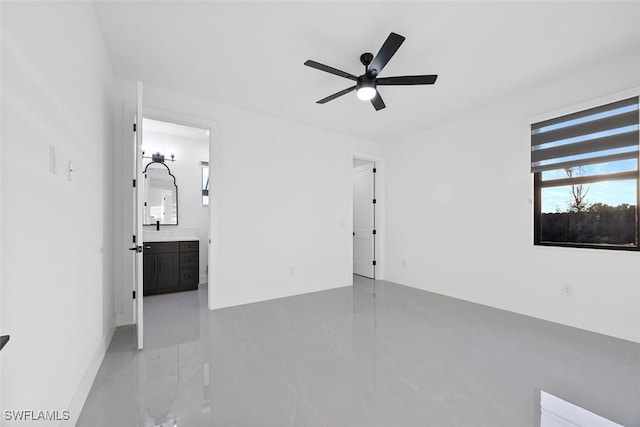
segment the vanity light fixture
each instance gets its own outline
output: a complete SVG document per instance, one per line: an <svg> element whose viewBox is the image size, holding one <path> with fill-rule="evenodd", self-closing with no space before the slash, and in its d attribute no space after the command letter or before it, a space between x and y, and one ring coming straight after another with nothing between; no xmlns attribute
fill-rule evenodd
<svg viewBox="0 0 640 427"><path fill-rule="evenodd" d="M175 154L170 154L171 159L167 159L166 160L164 155L159 152L154 153L151 157L147 156L144 156L145 152L144 151L142 152L143 156L141 157L145 158L150 159L154 162L160 163L164 163L166 161L164 160L168 161L175 162Z"/></svg>

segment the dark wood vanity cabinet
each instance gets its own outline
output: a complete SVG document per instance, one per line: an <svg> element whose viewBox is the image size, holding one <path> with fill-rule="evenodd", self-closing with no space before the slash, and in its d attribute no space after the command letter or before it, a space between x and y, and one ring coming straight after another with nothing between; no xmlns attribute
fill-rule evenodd
<svg viewBox="0 0 640 427"><path fill-rule="evenodd" d="M145 242L143 260L143 295L148 295L197 289L199 278L199 241L176 241L174 242Z"/></svg>

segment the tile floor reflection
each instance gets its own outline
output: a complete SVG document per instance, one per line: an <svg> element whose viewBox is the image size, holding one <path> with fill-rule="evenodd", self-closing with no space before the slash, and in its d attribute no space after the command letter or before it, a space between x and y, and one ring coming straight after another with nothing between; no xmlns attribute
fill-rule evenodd
<svg viewBox="0 0 640 427"><path fill-rule="evenodd" d="M543 391L626 427L640 426L640 345L382 281L375 282L354 276L354 286L213 311L206 310L206 286L197 291L145 297L145 350L135 352L133 327L118 328L78 421L78 426L307 426L541 426L540 396Z"/></svg>

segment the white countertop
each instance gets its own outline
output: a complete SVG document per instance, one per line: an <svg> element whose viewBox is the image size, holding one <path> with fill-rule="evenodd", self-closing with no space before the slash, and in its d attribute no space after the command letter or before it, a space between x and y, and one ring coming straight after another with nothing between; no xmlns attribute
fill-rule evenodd
<svg viewBox="0 0 640 427"><path fill-rule="evenodd" d="M199 240L197 236L195 227L185 227L183 228L172 228L162 229L158 231L156 230L143 230L143 242L182 241Z"/></svg>

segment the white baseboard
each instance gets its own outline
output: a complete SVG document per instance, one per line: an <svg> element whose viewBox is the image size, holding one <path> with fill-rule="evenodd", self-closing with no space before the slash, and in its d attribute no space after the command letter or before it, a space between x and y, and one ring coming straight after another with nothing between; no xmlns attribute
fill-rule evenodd
<svg viewBox="0 0 640 427"><path fill-rule="evenodd" d="M115 332L115 326L112 326L98 346L85 372L67 409L70 415L70 419L66 421L60 421L59 427L71 427L75 426L82 410L100 366Z"/></svg>

